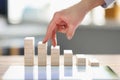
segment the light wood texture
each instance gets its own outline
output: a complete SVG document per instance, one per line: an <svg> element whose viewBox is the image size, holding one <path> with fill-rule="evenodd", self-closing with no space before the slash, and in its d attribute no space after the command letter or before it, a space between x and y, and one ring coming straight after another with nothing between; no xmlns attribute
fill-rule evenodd
<svg viewBox="0 0 120 80"><path fill-rule="evenodd" d="M60 46L53 47L52 45L51 50L51 66L59 66L59 62L60 52Z"/></svg>
<svg viewBox="0 0 120 80"><path fill-rule="evenodd" d="M73 61L71 60L73 60L72 56L73 58L73 54L72 50L64 50L64 66L72 66L73 65Z"/></svg>
<svg viewBox="0 0 120 80"><path fill-rule="evenodd" d="M79 66L86 66L86 61L87 63L86 56L82 54L77 54L76 57L76 65Z"/></svg>
<svg viewBox="0 0 120 80"><path fill-rule="evenodd" d="M34 37L26 37L24 40L24 65L27 66L33 66L34 64L34 57L35 53L34 42Z"/></svg>
<svg viewBox="0 0 120 80"><path fill-rule="evenodd" d="M46 66L47 62L47 44L48 43L44 44L40 41L39 40L38 47L38 65L41 66Z"/></svg>
<svg viewBox="0 0 120 80"><path fill-rule="evenodd" d="M99 66L100 64L98 60L94 58L90 58L88 61L88 64L91 66Z"/></svg>

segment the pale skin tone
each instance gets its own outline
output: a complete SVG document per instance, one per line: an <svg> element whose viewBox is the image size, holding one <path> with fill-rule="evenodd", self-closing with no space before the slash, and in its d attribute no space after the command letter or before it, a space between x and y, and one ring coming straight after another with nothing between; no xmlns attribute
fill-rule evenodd
<svg viewBox="0 0 120 80"><path fill-rule="evenodd" d="M104 0L82 0L82 1L66 9L56 12L53 17L49 25L48 26L48 27L45 38L44 37L43 43L45 43L49 40L51 40L53 46L56 46L57 45L56 36L56 32L60 32L65 34L69 40L72 39L73 36L78 26L81 22L87 13L92 9L96 7L105 3Z"/></svg>

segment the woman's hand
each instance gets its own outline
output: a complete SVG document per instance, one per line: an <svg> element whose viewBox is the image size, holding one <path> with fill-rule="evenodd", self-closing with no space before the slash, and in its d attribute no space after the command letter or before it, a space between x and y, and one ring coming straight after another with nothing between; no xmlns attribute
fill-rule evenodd
<svg viewBox="0 0 120 80"><path fill-rule="evenodd" d="M49 40L51 40L53 46L56 46L57 45L56 38L56 32L60 32L65 34L66 35L68 39L72 39L73 36L79 24L83 19L86 14L86 13L92 8L88 6L91 5L89 6L94 6L89 3L90 4L86 3L90 1L97 1L95 2L99 1L98 2L101 0L82 0L81 2L71 7L55 13L52 20L51 21L48 27L46 35L43 41L43 43L45 43Z"/></svg>

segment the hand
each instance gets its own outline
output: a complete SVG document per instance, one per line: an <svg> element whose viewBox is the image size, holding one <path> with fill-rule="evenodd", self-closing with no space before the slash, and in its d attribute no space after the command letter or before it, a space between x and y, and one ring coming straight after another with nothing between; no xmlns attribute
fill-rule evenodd
<svg viewBox="0 0 120 80"><path fill-rule="evenodd" d="M88 7L90 6L86 6L86 3L91 1L90 0L84 0L79 3L71 7L55 13L52 20L51 21L48 27L46 35L43 41L43 43L45 43L50 39L52 43L53 46L56 46L57 42L56 41L56 32L60 32L66 34L66 35L68 39L72 39L73 35L74 35L75 31L79 24L83 19L86 14L91 8ZM96 1L97 0L93 0L95 1L98 2L99 0Z"/></svg>
<svg viewBox="0 0 120 80"><path fill-rule="evenodd" d="M70 39L72 38L75 32L76 28L77 28L79 23L81 22L85 15L85 13L81 11L78 11L78 7L79 8L77 4L69 8L55 13L53 18L50 23L48 27L46 35L43 41L43 43L45 43L50 39L52 41L52 45L55 46L56 46L57 42L56 41L56 33L57 31L62 33L66 34L67 38Z"/></svg>

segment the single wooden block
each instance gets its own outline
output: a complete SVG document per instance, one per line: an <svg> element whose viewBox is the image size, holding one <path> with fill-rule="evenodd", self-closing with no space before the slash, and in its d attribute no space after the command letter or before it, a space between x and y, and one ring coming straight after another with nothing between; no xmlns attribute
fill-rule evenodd
<svg viewBox="0 0 120 80"><path fill-rule="evenodd" d="M27 66L33 66L34 64L34 55L35 51L34 46L34 37L26 37L24 40L24 65Z"/></svg>
<svg viewBox="0 0 120 80"><path fill-rule="evenodd" d="M86 66L86 56L81 54L77 54L76 57L76 65L79 66Z"/></svg>
<svg viewBox="0 0 120 80"><path fill-rule="evenodd" d="M43 54L47 55L47 44L48 43L44 44L40 41L39 40L38 47L38 55Z"/></svg>
<svg viewBox="0 0 120 80"><path fill-rule="evenodd" d="M38 57L38 65L41 66L46 66L47 62L47 54L39 54Z"/></svg>
<svg viewBox="0 0 120 80"><path fill-rule="evenodd" d="M99 66L100 65L98 60L94 58L90 58L88 64L91 66Z"/></svg>
<svg viewBox="0 0 120 80"><path fill-rule="evenodd" d="M32 59L24 59L24 65L27 66L34 66L34 58Z"/></svg>
<svg viewBox="0 0 120 80"><path fill-rule="evenodd" d="M34 66L34 63L32 62L25 62L25 66Z"/></svg>
<svg viewBox="0 0 120 80"><path fill-rule="evenodd" d="M41 66L46 66L47 62L47 44L43 44L42 41L39 41L38 46L38 65Z"/></svg>
<svg viewBox="0 0 120 80"><path fill-rule="evenodd" d="M38 61L38 66L46 66L48 64L46 62L48 61L45 59L41 60Z"/></svg>
<svg viewBox="0 0 120 80"><path fill-rule="evenodd" d="M33 56L27 57L29 56L24 56L24 65L27 66L34 66L34 57Z"/></svg>
<svg viewBox="0 0 120 80"><path fill-rule="evenodd" d="M28 49L34 48L34 39L35 41L34 37L26 37L24 40L24 48L30 48Z"/></svg>
<svg viewBox="0 0 120 80"><path fill-rule="evenodd" d="M34 49L30 49L26 48L28 49L24 49L24 54L26 55L30 55L35 54L35 50Z"/></svg>
<svg viewBox="0 0 120 80"><path fill-rule="evenodd" d="M34 55L30 55L26 54L28 55L24 55L24 59L34 59Z"/></svg>
<svg viewBox="0 0 120 80"><path fill-rule="evenodd" d="M24 58L26 58L23 60L28 61L32 62L31 61L33 62L34 58L29 58L25 56Z"/></svg>
<svg viewBox="0 0 120 80"><path fill-rule="evenodd" d="M60 50L60 46L53 47L52 45L51 50L51 65L54 66L59 66L59 62Z"/></svg>
<svg viewBox="0 0 120 80"><path fill-rule="evenodd" d="M44 44L44 43L41 42L43 41L39 41L38 44L38 49L46 49L47 51L47 43Z"/></svg>
<svg viewBox="0 0 120 80"><path fill-rule="evenodd" d="M25 42L26 43L30 43L30 45L32 41L33 43L35 39L34 37L26 37L24 38Z"/></svg>
<svg viewBox="0 0 120 80"><path fill-rule="evenodd" d="M73 58L72 60L73 54L72 50L64 50L64 66L72 66L73 62L72 63Z"/></svg>
<svg viewBox="0 0 120 80"><path fill-rule="evenodd" d="M33 49L24 49L24 54L25 58L33 58L35 53L35 50Z"/></svg>

